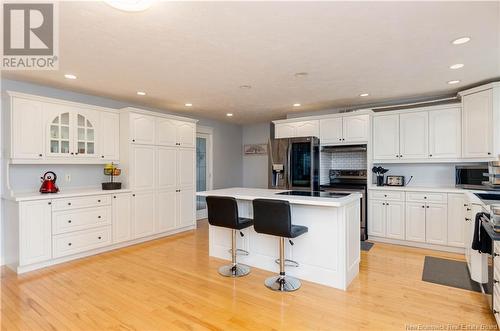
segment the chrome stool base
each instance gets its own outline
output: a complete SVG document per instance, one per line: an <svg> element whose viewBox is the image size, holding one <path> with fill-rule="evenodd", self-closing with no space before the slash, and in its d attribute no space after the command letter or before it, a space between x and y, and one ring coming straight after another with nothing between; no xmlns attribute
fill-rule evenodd
<svg viewBox="0 0 500 331"><path fill-rule="evenodd" d="M270 277L265 280L265 286L270 289L274 291L290 292L298 290L301 286L301 282L296 278L289 276L276 276Z"/></svg>
<svg viewBox="0 0 500 331"><path fill-rule="evenodd" d="M242 264L237 264L233 265L227 265L223 266L218 269L219 274L226 277L241 277L246 275L250 273L250 267L246 265Z"/></svg>

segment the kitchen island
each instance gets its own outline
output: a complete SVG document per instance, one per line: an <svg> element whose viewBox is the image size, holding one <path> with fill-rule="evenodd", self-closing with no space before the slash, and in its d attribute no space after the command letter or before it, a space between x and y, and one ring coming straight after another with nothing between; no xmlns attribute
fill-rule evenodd
<svg viewBox="0 0 500 331"><path fill-rule="evenodd" d="M284 190L277 190L242 188L230 188L217 190L198 192L197 196L220 196L233 197L237 200L240 217L253 218L252 200L260 198L267 199L277 199L289 201L291 206L292 224L308 226L308 233L293 239L293 245L286 243L285 257L298 263L298 267L287 266L286 274L305 280L344 290L346 289L359 272L360 250L360 204L361 194L353 193L345 196L327 197L318 197L287 195L279 195ZM279 255L279 238L257 233L251 227L241 231L245 236L237 236L237 248L248 251L249 255L237 255L238 262L277 273L280 266L275 262ZM209 226L209 256L230 260L231 236L231 229Z"/></svg>

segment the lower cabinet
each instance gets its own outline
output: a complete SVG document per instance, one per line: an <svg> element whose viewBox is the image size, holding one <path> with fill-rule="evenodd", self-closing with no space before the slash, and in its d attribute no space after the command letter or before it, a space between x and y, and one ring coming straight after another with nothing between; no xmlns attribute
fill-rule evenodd
<svg viewBox="0 0 500 331"><path fill-rule="evenodd" d="M130 193L125 193L123 194L117 194L113 195L112 206L112 223L113 233L112 235L113 239L113 243L117 243L127 241L132 239L132 224L131 201L131 197L132 197Z"/></svg>
<svg viewBox="0 0 500 331"><path fill-rule="evenodd" d="M443 245L447 245L447 205L442 204L426 203L426 217L425 221L426 227L426 242L432 244Z"/></svg>
<svg viewBox="0 0 500 331"><path fill-rule="evenodd" d="M385 237L386 229L385 231L386 225L386 221L385 202L376 200L369 200L368 205L369 215L368 220L368 232L369 236Z"/></svg>
<svg viewBox="0 0 500 331"><path fill-rule="evenodd" d="M51 200L41 200L37 201L19 202L19 209L19 265L27 265L52 259L52 204Z"/></svg>
<svg viewBox="0 0 500 331"><path fill-rule="evenodd" d="M467 208L468 208L466 199L464 194L448 194L448 208L447 241L449 246L460 247L465 247L465 226L464 224L466 215L465 214Z"/></svg>
<svg viewBox="0 0 500 331"><path fill-rule="evenodd" d="M171 189L169 190L160 190L157 195L157 228L158 232L163 232L171 230L176 228L176 221L178 213L177 202L177 193L175 189Z"/></svg>
<svg viewBox="0 0 500 331"><path fill-rule="evenodd" d="M195 201L195 194L194 189L190 188L191 189L180 189L177 195L177 214L178 214L176 223L177 227L184 227L193 225L195 221L196 217L195 212L196 214Z"/></svg>
<svg viewBox="0 0 500 331"><path fill-rule="evenodd" d="M370 213L368 228L368 234L372 236L385 237L395 239L405 239L405 233L404 229L405 225L404 218L405 218L404 209L404 202L396 201L389 201L369 200L369 215Z"/></svg>
<svg viewBox="0 0 500 331"><path fill-rule="evenodd" d="M78 253L110 245L112 241L111 234L111 226L101 227L87 230L72 232L54 236L53 241L53 252L54 258L56 258Z"/></svg>
<svg viewBox="0 0 500 331"><path fill-rule="evenodd" d="M425 236L426 232L425 223L425 203L413 202L406 202L406 240L420 242L425 242Z"/></svg>
<svg viewBox="0 0 500 331"><path fill-rule="evenodd" d="M156 233L155 226L155 191L137 191L132 194L132 220L133 238L139 238L148 236L152 235Z"/></svg>

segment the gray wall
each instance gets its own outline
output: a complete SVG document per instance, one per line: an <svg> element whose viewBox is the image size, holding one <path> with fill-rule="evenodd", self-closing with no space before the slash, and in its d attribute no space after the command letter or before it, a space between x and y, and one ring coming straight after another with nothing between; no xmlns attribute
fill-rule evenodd
<svg viewBox="0 0 500 331"><path fill-rule="evenodd" d="M214 157L213 178L214 188L219 188L242 185L242 159L241 155L242 137L242 126L208 119L198 118L198 125L213 127L213 149ZM102 166L90 165L12 165L10 173L11 186L18 191L27 191L38 190L40 183L40 176L47 170L54 170L59 176L58 185L62 188L99 186L103 179ZM153 111L191 117L185 115L147 107L136 104L85 94L19 81L2 79L1 86L3 92L8 90L84 103L99 106L113 108L120 108L132 106ZM71 182L67 183L64 179L66 173L71 175Z"/></svg>
<svg viewBox="0 0 500 331"><path fill-rule="evenodd" d="M268 184L268 155L251 155L247 156L243 155L243 187L267 188ZM243 127L243 144L267 144L270 134L270 123L260 123L262 124L247 125Z"/></svg>

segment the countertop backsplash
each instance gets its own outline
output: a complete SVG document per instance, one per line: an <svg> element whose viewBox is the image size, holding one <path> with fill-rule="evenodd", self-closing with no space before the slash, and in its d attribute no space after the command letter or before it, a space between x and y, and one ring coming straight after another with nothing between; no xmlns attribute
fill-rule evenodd
<svg viewBox="0 0 500 331"><path fill-rule="evenodd" d="M366 151L340 152L324 152L322 151L320 155L320 185L329 184L329 169L365 169L367 166L367 156Z"/></svg>
<svg viewBox="0 0 500 331"><path fill-rule="evenodd" d="M455 164L451 164L445 163L447 164L374 164L374 166L381 166L390 170L384 175L400 175L405 176L406 183L412 175L414 177L408 186L448 187L453 187L455 184ZM372 184L375 184L376 179L374 175L372 178Z"/></svg>

